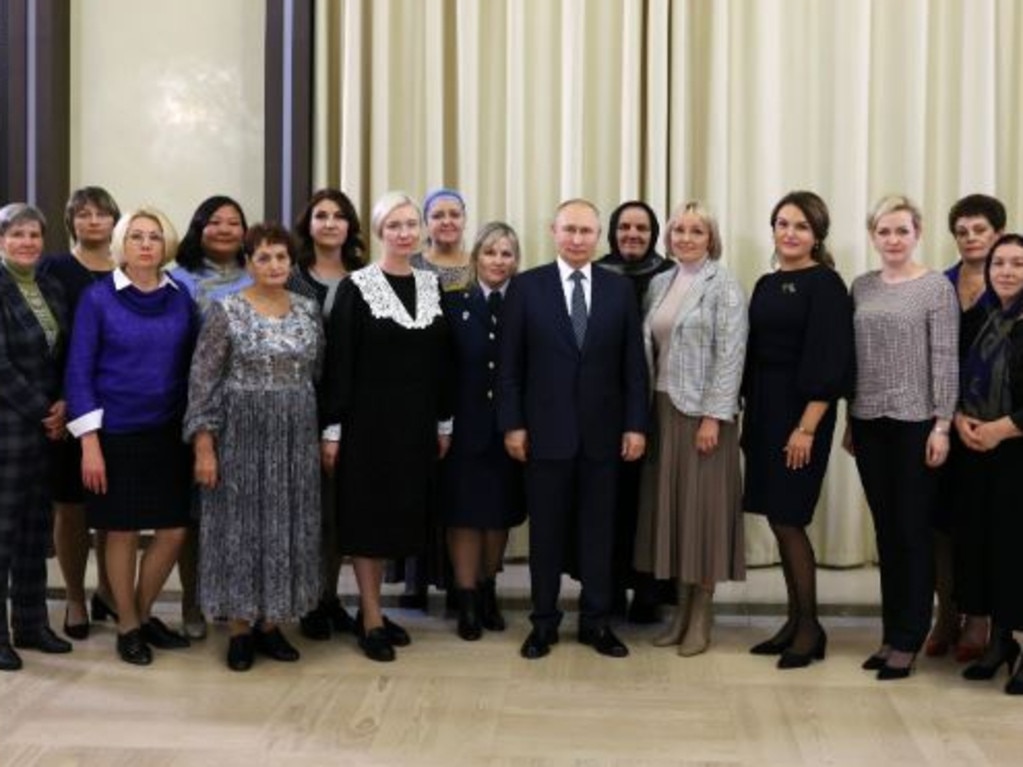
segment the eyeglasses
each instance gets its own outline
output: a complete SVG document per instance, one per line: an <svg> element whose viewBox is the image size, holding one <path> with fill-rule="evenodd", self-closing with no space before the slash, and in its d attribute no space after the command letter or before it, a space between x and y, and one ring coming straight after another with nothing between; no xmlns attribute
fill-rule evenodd
<svg viewBox="0 0 1023 767"><path fill-rule="evenodd" d="M131 231L126 236L126 240L135 245L141 245L147 242L158 244L163 243L164 237L160 232L151 232Z"/></svg>

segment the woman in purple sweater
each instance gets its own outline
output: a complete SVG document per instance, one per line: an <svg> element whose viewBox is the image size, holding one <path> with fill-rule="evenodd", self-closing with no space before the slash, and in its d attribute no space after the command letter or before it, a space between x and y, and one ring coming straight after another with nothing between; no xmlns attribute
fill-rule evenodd
<svg viewBox="0 0 1023 767"><path fill-rule="evenodd" d="M89 527L107 531L106 563L118 617L117 650L123 661L141 666L152 661L150 646L165 649L188 646L188 641L149 613L176 560L188 524L191 462L189 451L180 441L181 422L185 409L189 366L197 330L196 308L190 295L160 270L174 256L177 234L161 212L143 208L124 216L115 228L112 245L119 268L84 291L77 309L66 375L70 432L82 443L82 478L86 493L86 510ZM138 561L139 530L154 529L154 538Z"/></svg>

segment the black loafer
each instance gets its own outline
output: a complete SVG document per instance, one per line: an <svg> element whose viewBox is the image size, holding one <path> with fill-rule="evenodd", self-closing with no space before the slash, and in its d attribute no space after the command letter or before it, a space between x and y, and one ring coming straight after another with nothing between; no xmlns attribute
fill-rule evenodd
<svg viewBox="0 0 1023 767"><path fill-rule="evenodd" d="M390 644L395 647L404 647L411 644L411 638L407 631L402 627L396 623L390 620L387 616L383 616L383 628Z"/></svg>
<svg viewBox="0 0 1023 767"><path fill-rule="evenodd" d="M359 632L358 644L368 659L379 662L391 662L395 660L396 654L393 646L388 638L385 628L381 627L375 627L367 632L363 630Z"/></svg>
<svg viewBox="0 0 1023 767"><path fill-rule="evenodd" d="M148 644L159 649L181 649L190 647L191 643L184 635L172 630L157 617L150 617L140 628L143 639Z"/></svg>
<svg viewBox="0 0 1023 767"><path fill-rule="evenodd" d="M144 639L140 628L135 628L123 634L118 634L117 641L117 648L118 654L122 661L135 665L149 665L152 661L152 653Z"/></svg>
<svg viewBox="0 0 1023 767"><path fill-rule="evenodd" d="M31 649L48 654L64 654L72 651L72 644L56 635L50 627L44 626L32 635L15 636L14 647L21 649Z"/></svg>
<svg viewBox="0 0 1023 767"><path fill-rule="evenodd" d="M320 602L320 609L323 610L329 620L330 626L335 633L354 633L355 627L355 622L352 616L347 611L337 596L332 599L325 600Z"/></svg>
<svg viewBox="0 0 1023 767"><path fill-rule="evenodd" d="M22 660L10 643L4 641L0 643L0 671L15 671L20 670L23 666Z"/></svg>
<svg viewBox="0 0 1023 767"><path fill-rule="evenodd" d="M254 663L254 643L253 634L250 632L230 637L227 655L227 665L231 670L239 672L249 671Z"/></svg>
<svg viewBox="0 0 1023 767"><path fill-rule="evenodd" d="M300 652L288 642L279 628L275 627L269 630L255 629L252 634L255 651L277 661L286 662L294 662L300 659Z"/></svg>
<svg viewBox="0 0 1023 767"><path fill-rule="evenodd" d="M544 629L534 627L524 642L520 649L520 655L524 658L532 660L541 658L549 654L551 646L559 642L559 637L556 630Z"/></svg>
<svg viewBox="0 0 1023 767"><path fill-rule="evenodd" d="M608 657L623 658L629 655L629 651L627 647L614 633L609 627L580 629L577 640L582 644L591 646L600 654Z"/></svg>
<svg viewBox="0 0 1023 767"><path fill-rule="evenodd" d="M310 640L319 641L325 641L330 639L331 635L331 622L329 617L321 604L300 618L299 625L301 634Z"/></svg>

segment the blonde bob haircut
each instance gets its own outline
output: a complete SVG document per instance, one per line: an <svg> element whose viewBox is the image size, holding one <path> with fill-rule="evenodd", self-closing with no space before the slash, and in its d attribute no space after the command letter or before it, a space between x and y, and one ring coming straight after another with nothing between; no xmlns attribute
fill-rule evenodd
<svg viewBox="0 0 1023 767"><path fill-rule="evenodd" d="M676 207L666 225L663 237L663 242L666 254L673 257L671 246L671 233L678 220L685 214L695 215L708 228L710 239L707 255L710 260L719 260L722 254L723 247L718 224L716 218L702 202L693 199Z"/></svg>
<svg viewBox="0 0 1023 767"><path fill-rule="evenodd" d="M372 209L371 218L371 228L377 239L382 238L384 220L396 209L407 205L412 207L416 212L417 221L421 219L421 211L415 200L409 195L402 191L388 191L378 198Z"/></svg>
<svg viewBox="0 0 1023 767"><path fill-rule="evenodd" d="M909 213L916 233L920 234L922 227L922 214L918 206L908 197L904 195L889 195L882 198L875 206L867 218L867 230L872 233L875 229L879 220L883 217L890 214L904 211Z"/></svg>
<svg viewBox="0 0 1023 767"><path fill-rule="evenodd" d="M179 240L176 230L162 211L150 206L143 206L123 214L116 224L112 234L111 247L111 253L117 265L124 265L124 244L131 223L140 218L144 218L154 222L159 226L164 239L163 245L164 249L161 266L165 266L175 260L178 248Z"/></svg>

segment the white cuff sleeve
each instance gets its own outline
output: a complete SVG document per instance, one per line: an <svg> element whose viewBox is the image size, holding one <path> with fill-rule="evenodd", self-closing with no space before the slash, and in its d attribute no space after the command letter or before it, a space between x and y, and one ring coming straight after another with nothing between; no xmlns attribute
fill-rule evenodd
<svg viewBox="0 0 1023 767"><path fill-rule="evenodd" d="M321 437L322 441L336 442L340 442L342 430L341 424L330 424L322 430Z"/></svg>
<svg viewBox="0 0 1023 767"><path fill-rule="evenodd" d="M85 434L99 430L102 426L104 409L96 409L85 414L67 424L67 429L74 437L79 438Z"/></svg>
<svg viewBox="0 0 1023 767"><path fill-rule="evenodd" d="M450 436L453 432L454 419L453 418L443 421L439 421L437 425L437 434L440 436Z"/></svg>

